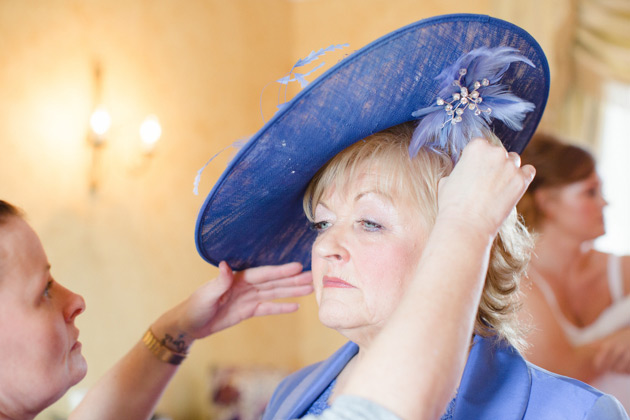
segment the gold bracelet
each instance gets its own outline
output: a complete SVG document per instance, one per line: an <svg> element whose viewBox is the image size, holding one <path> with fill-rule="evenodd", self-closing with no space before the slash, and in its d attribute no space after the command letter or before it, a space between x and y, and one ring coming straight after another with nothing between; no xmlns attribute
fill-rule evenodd
<svg viewBox="0 0 630 420"><path fill-rule="evenodd" d="M167 363L175 365L179 365L186 357L188 353L179 353L172 350L163 345L156 337L153 333L150 328L146 332L142 339L142 341L151 352L160 360Z"/></svg>

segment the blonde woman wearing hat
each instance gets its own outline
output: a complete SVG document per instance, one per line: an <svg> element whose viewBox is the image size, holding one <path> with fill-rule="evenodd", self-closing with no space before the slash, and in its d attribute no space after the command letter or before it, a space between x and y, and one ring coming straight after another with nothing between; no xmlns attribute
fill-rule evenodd
<svg viewBox="0 0 630 420"><path fill-rule="evenodd" d="M492 198L502 207L496 188L519 192L519 187L511 182L507 164L503 175L489 180L483 169L492 153L476 155L479 171L465 172L469 184L443 202L439 182L468 164L465 151L484 143L474 137L485 137L513 168L520 167L517 152L522 151L535 129L547 100L549 76L545 57L535 40L520 28L488 16L450 15L423 20L394 32L350 55L301 91L258 131L235 157L209 195L198 217L197 244L202 257L214 264L223 259L238 269L296 259L311 268L321 322L351 340L328 359L296 372L281 383L265 412L264 419L288 419L322 413L343 393L363 362L384 356L372 371L372 380L379 382L396 362L376 350L378 342L410 289L424 280L418 270L427 260L446 271L460 272L462 261L475 262L485 280L470 347L465 369L441 419L626 419L617 400L573 379L554 375L524 361L517 349L521 342L515 317L519 281L529 260L530 238L511 208L497 218ZM434 253L430 240L450 229L473 232L471 236L452 241L452 253ZM416 363L408 360L409 372L398 377L400 387L409 391ZM437 352L450 350L429 339L424 345ZM453 308L449 304L435 309L448 319ZM401 391L399 387L381 390L388 397Z"/></svg>
<svg viewBox="0 0 630 420"><path fill-rule="evenodd" d="M533 165L538 169L536 180L531 184L518 206L527 226L536 233L536 248L528 271L531 287L525 288L524 317L531 316L533 325L528 336L532 346L527 351L528 359L549 370L580 379L614 395L622 402L627 411L630 406L630 256L621 257L597 251L592 248L592 241L605 233L603 210L607 203L603 197L594 159L589 152L577 146L565 143L552 136L540 133L536 135L523 156L523 161Z"/></svg>

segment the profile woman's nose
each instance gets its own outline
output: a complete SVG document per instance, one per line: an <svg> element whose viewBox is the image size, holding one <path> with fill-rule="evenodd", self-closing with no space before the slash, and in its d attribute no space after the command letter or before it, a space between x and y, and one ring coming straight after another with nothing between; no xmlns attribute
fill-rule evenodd
<svg viewBox="0 0 630 420"><path fill-rule="evenodd" d="M85 311L86 304L82 296L75 293L67 289L64 289L65 299L63 311L64 319L68 322L72 322L80 314Z"/></svg>

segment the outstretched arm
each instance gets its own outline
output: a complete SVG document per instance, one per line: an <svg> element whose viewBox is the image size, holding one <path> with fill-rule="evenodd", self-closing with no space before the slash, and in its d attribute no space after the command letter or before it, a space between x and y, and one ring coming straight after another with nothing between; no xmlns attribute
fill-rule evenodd
<svg viewBox="0 0 630 420"><path fill-rule="evenodd" d="M217 279L205 283L187 299L164 314L152 324L150 329L156 338L174 352L186 353L193 342L254 316L289 313L298 309L297 303L274 302L275 299L302 296L312 292L312 281L310 272L303 273L300 263L292 263L279 266L267 266L254 268L234 273L223 261L219 266L220 273ZM140 419L149 418L165 388L177 370L177 366L160 360L142 342L138 342L88 393L81 403L70 415L70 419L88 419L98 420L127 418Z"/></svg>

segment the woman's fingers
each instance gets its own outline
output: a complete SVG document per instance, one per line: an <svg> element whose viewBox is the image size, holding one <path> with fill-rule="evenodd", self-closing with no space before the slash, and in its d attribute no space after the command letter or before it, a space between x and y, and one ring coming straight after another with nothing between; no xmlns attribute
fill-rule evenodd
<svg viewBox="0 0 630 420"><path fill-rule="evenodd" d="M534 178L536 173L535 167L529 164L525 165L521 167L521 172L522 172L527 183L526 188L527 188Z"/></svg>
<svg viewBox="0 0 630 420"><path fill-rule="evenodd" d="M234 276L232 271L228 264L223 260L219 265L219 275L215 280L208 282L195 293L203 293L208 300L218 300L219 302L224 301L228 298L234 281Z"/></svg>
<svg viewBox="0 0 630 420"><path fill-rule="evenodd" d="M508 153L503 147L491 144L485 139L475 138L464 149L460 159L449 176L441 180L438 191L438 204L440 213L449 215L449 217L460 217L480 228L494 234L513 209L526 190L535 173L534 168L530 165L521 166L520 156L513 152Z"/></svg>
<svg viewBox="0 0 630 420"><path fill-rule="evenodd" d="M254 288L243 289L233 295L233 299L239 301L241 305L256 305L265 302L269 302L277 299L301 297L309 294L313 292L313 285L309 283L310 284L296 285L291 285L283 287L276 287L265 290L261 290Z"/></svg>
<svg viewBox="0 0 630 420"><path fill-rule="evenodd" d="M607 364L610 366L610 370L620 373L629 373L630 367L630 355L626 347L618 344L609 352L609 359Z"/></svg>
<svg viewBox="0 0 630 420"><path fill-rule="evenodd" d="M299 274L303 268L301 264L297 262L291 262L283 265L263 266L251 268L236 273L236 276L243 280L245 283L254 284L271 280L289 277Z"/></svg>
<svg viewBox="0 0 630 420"><path fill-rule="evenodd" d="M613 371L623 373L630 373L630 350L628 349L627 338L627 334L624 333L620 334L616 334L606 340L600 348L594 359L594 365L598 371L602 372L609 371Z"/></svg>
<svg viewBox="0 0 630 420"><path fill-rule="evenodd" d="M285 302L264 302L259 304L254 312L253 316L259 316L276 315L290 313L297 311L299 308L299 304L295 303Z"/></svg>
<svg viewBox="0 0 630 420"><path fill-rule="evenodd" d="M297 297L306 295L310 294L313 290L312 284L305 284L307 285L272 288L274 289L258 291L256 295L258 300L263 301L267 301L271 300L284 298Z"/></svg>
<svg viewBox="0 0 630 420"><path fill-rule="evenodd" d="M312 284L312 275L310 271L308 272L304 272L294 276L284 278L268 280L268 281L258 283L254 285L258 290L267 290L282 287L297 286L308 285Z"/></svg>
<svg viewBox="0 0 630 420"><path fill-rule="evenodd" d="M512 161L516 168L519 168L521 165L521 160L519 155L515 152L509 152L508 155L508 160Z"/></svg>
<svg viewBox="0 0 630 420"><path fill-rule="evenodd" d="M297 269L301 270L301 264L297 263L291 263L280 266L265 266L245 270L239 273L235 273L234 276L238 281L234 282L234 286L221 297L220 304L224 304L228 303L227 298L236 302L241 302L237 305L247 304L248 305L257 305L277 299L298 297L307 295L313 292L312 275L310 271L301 273L287 277L277 277L295 272Z"/></svg>

